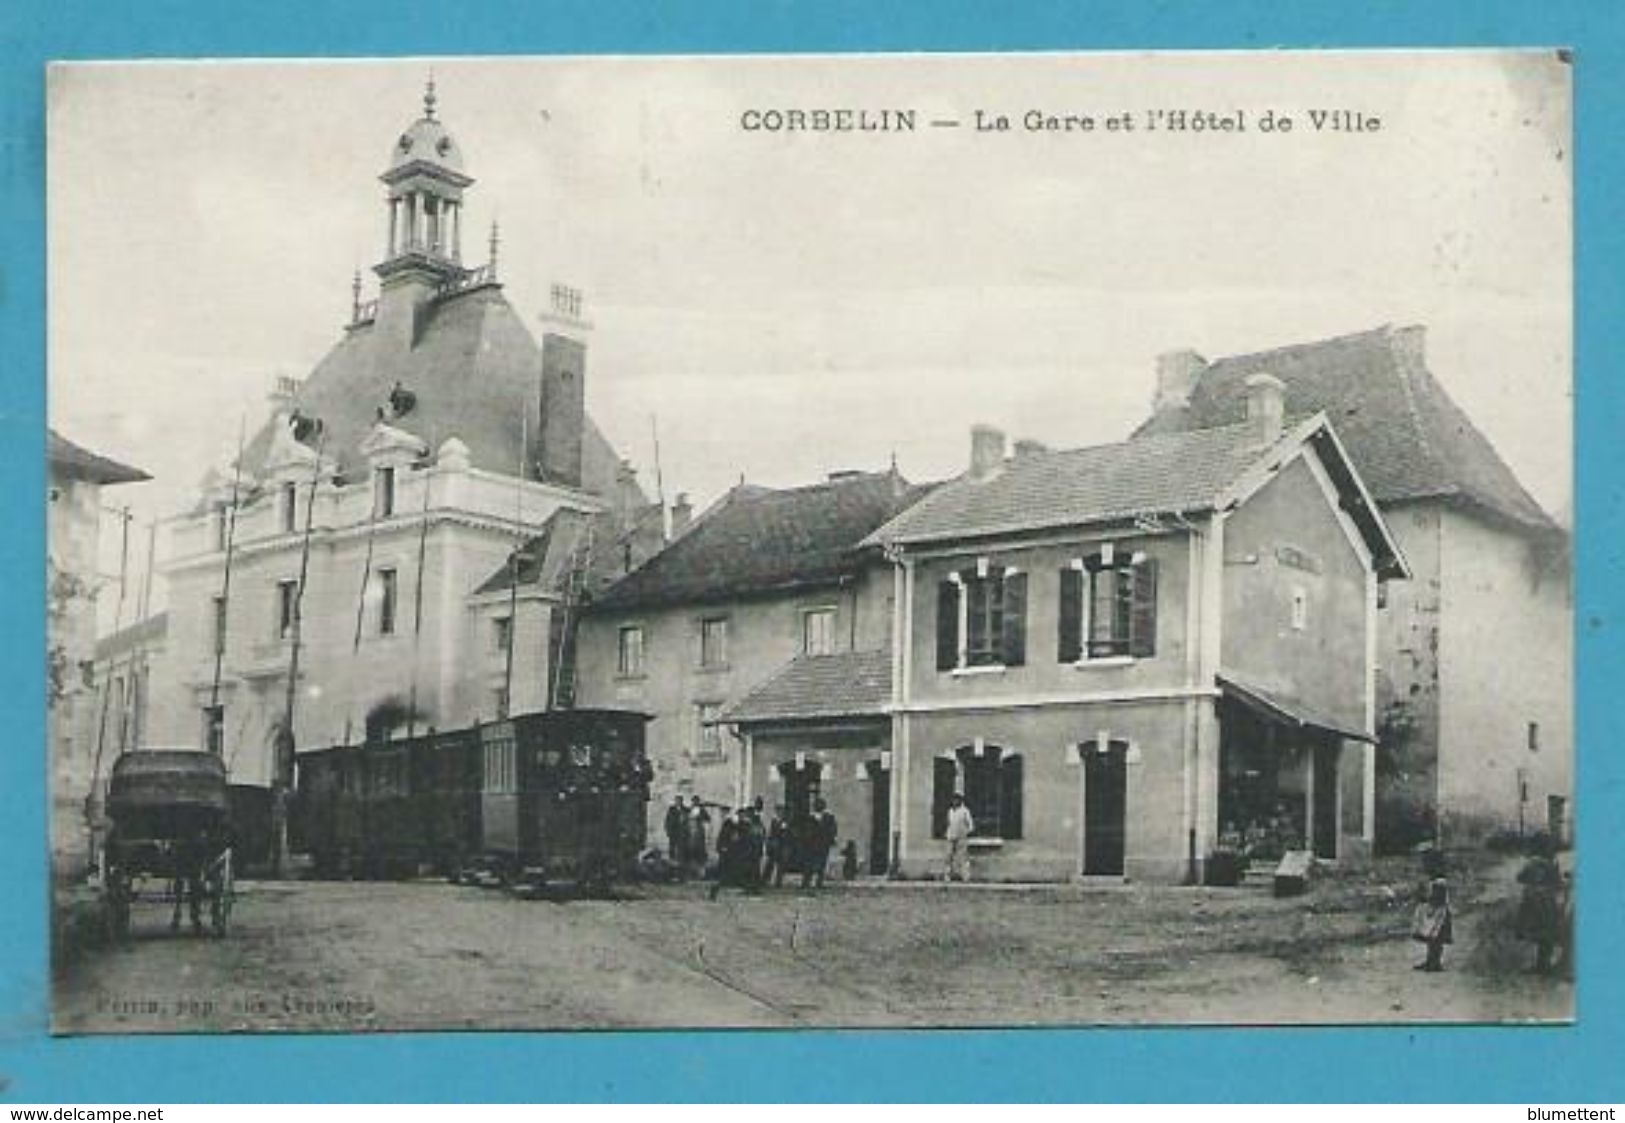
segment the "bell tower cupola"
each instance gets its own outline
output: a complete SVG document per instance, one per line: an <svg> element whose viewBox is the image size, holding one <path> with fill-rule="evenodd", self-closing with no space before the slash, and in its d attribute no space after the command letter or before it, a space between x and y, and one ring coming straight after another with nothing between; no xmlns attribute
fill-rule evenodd
<svg viewBox="0 0 1625 1123"><path fill-rule="evenodd" d="M376 330L406 347L412 346L419 312L442 286L462 279L467 274L461 262L463 192L475 181L464 172L463 153L437 116L437 97L432 76L423 97L423 114L400 135L392 149L388 168L380 177L387 189L388 233L384 258L374 269L381 281Z"/></svg>

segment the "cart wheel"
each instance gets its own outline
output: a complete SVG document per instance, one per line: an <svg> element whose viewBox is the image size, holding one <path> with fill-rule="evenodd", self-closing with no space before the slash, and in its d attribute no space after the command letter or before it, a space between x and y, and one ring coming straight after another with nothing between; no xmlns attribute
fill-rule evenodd
<svg viewBox="0 0 1625 1123"><path fill-rule="evenodd" d="M130 888L128 879L120 870L108 870L105 888L104 911L109 937L112 942L122 942L128 939L131 931Z"/></svg>
<svg viewBox="0 0 1625 1123"><path fill-rule="evenodd" d="M228 849L223 855L216 881L212 888L210 907L212 928L216 937L224 937L228 931L230 911L234 902L234 876L231 850Z"/></svg>

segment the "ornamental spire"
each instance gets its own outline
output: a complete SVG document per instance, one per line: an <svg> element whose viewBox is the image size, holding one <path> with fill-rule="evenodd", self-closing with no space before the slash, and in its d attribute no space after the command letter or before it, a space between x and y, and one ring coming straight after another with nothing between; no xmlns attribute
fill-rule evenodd
<svg viewBox="0 0 1625 1123"><path fill-rule="evenodd" d="M437 100L434 77L431 71L427 80L426 88L423 100L425 120L435 120L436 106Z"/></svg>
<svg viewBox="0 0 1625 1123"><path fill-rule="evenodd" d="M497 275L498 252L500 243L499 230L499 223L493 219L489 238L488 269L490 279L495 280Z"/></svg>

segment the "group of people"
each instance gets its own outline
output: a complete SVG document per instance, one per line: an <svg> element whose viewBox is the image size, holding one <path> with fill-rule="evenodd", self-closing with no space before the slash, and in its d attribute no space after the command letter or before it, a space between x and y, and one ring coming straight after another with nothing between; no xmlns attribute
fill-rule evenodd
<svg viewBox="0 0 1625 1123"><path fill-rule="evenodd" d="M1545 835L1535 838L1530 854L1516 877L1521 891L1515 921L1515 934L1535 948L1531 970L1539 975L1565 969L1571 944L1572 912L1572 887L1570 878L1557 863L1555 842ZM1447 866L1441 851L1430 845L1421 851L1424 876L1413 920L1412 938L1426 947L1425 959L1414 968L1426 972L1442 971L1444 948L1453 942L1453 916Z"/></svg>
<svg viewBox="0 0 1625 1123"><path fill-rule="evenodd" d="M786 872L800 872L802 888L822 887L839 832L836 818L822 799L815 800L807 811L792 817L785 806L778 806L767 819L763 799L758 796L753 803L726 813L717 831L715 874L709 894L714 900L725 886L753 893L767 885L782 886ZM675 865L688 876L701 877L709 871L708 830L712 820L706 804L696 795L685 805L681 794L675 795L663 821L669 852Z"/></svg>

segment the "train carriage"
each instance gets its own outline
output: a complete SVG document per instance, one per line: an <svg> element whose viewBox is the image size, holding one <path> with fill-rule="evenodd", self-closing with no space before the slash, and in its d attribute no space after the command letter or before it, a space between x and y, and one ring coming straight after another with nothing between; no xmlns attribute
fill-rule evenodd
<svg viewBox="0 0 1625 1123"><path fill-rule="evenodd" d="M522 716L481 727L485 784L482 802L484 852L508 881L534 888L557 880L597 889L632 873L646 842L646 806L650 773L644 747L647 715L631 711L580 709Z"/></svg>
<svg viewBox="0 0 1625 1123"><path fill-rule="evenodd" d="M519 716L466 729L367 746L342 746L299 755L296 843L311 856L317 876L399 877L430 873L534 887L555 880L598 888L631 871L644 844L649 772L644 752L645 714L612 710L566 710Z"/></svg>

